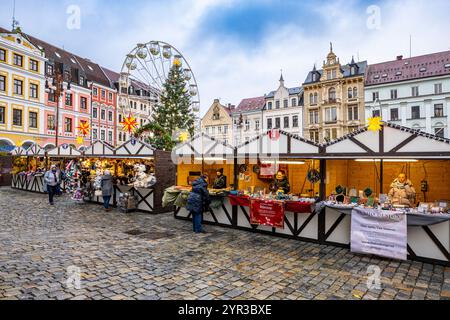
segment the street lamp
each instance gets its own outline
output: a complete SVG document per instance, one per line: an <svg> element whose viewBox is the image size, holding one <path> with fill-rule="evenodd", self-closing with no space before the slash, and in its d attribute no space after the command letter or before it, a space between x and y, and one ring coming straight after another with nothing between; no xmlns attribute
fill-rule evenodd
<svg viewBox="0 0 450 320"><path fill-rule="evenodd" d="M48 94L52 89L54 92L54 96L56 104L56 111L55 142L55 146L58 147L59 131L59 109L60 99L64 93L69 94L71 93L71 78L67 79L67 86L65 90L64 85L64 73L58 70L51 75L46 79L45 86L45 90ZM49 79L51 79L52 85L49 85Z"/></svg>

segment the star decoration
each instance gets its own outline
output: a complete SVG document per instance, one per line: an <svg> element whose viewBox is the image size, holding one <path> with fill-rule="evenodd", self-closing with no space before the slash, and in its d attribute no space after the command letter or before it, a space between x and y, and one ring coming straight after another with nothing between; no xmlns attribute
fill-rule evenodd
<svg viewBox="0 0 450 320"><path fill-rule="evenodd" d="M179 136L179 140L182 142L184 142L188 140L189 138L189 133L187 132L181 132Z"/></svg>
<svg viewBox="0 0 450 320"><path fill-rule="evenodd" d="M83 137L80 136L76 138L77 145L78 144L83 144L84 142L84 141Z"/></svg>
<svg viewBox="0 0 450 320"><path fill-rule="evenodd" d="M125 131L129 133L130 135L137 127L138 123L135 117L130 113L128 117L124 117L123 121L119 123L123 126L123 131Z"/></svg>
<svg viewBox="0 0 450 320"><path fill-rule="evenodd" d="M369 124L368 129L369 131L373 131L374 132L379 131L382 129L381 124L382 120L381 117L373 117L368 119Z"/></svg>
<svg viewBox="0 0 450 320"><path fill-rule="evenodd" d="M180 67L182 64L179 58L175 58L173 62L173 65L177 67Z"/></svg>
<svg viewBox="0 0 450 320"><path fill-rule="evenodd" d="M76 128L79 130L79 134L83 137L84 137L89 134L90 128L89 123L86 121L81 121L78 127Z"/></svg>

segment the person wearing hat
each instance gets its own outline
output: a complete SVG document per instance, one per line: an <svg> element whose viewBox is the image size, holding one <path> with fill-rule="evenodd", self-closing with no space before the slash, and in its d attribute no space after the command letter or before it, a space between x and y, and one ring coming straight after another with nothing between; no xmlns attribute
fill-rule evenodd
<svg viewBox="0 0 450 320"><path fill-rule="evenodd" d="M217 171L217 175L215 180L214 181L213 185L213 189L225 189L227 186L227 180L226 176L223 175L223 168L222 168Z"/></svg>
<svg viewBox="0 0 450 320"><path fill-rule="evenodd" d="M52 165L50 169L44 175L44 181L49 197L49 201L50 205L54 205L54 196L57 192L57 185L60 184L61 180L60 175L58 172L56 165Z"/></svg>
<svg viewBox="0 0 450 320"><path fill-rule="evenodd" d="M201 177L194 181L192 185L192 191L189 195L187 201L186 209L191 213L193 221L193 231L196 233L203 233L202 226L202 216L204 211L207 210L211 202L210 199L208 190L207 175L201 175Z"/></svg>
<svg viewBox="0 0 450 320"><path fill-rule="evenodd" d="M283 170L279 170L275 176L274 179L269 188L271 192L277 192L281 191L285 194L288 194L290 191L290 185L285 172Z"/></svg>

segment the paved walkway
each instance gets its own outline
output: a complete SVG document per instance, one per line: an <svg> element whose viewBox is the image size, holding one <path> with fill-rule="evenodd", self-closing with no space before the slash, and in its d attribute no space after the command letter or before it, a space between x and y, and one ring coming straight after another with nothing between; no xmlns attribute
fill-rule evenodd
<svg viewBox="0 0 450 320"><path fill-rule="evenodd" d="M323 246L226 229L207 226L209 233L193 236L190 223L174 219L172 214L157 215L106 213L98 205L76 204L66 197L58 198L54 207L48 206L44 195L14 191L8 188L0 188L0 299L251 299L450 299L450 268L414 262L397 262L351 254L347 249ZM380 268L380 288L368 289L367 282L371 264Z"/></svg>

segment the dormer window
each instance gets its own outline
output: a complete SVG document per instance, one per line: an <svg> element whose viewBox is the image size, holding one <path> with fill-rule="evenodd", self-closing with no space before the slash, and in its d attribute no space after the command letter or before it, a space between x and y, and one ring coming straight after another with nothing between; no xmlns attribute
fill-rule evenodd
<svg viewBox="0 0 450 320"><path fill-rule="evenodd" d="M402 71L398 71L397 73L396 71L396 76L401 76L402 75Z"/></svg>
<svg viewBox="0 0 450 320"><path fill-rule="evenodd" d="M446 64L443 66L446 68L450 68L450 63Z"/></svg>
<svg viewBox="0 0 450 320"><path fill-rule="evenodd" d="M220 118L220 110L218 106L216 106L215 108L214 106L213 115L213 120L219 120Z"/></svg>
<svg viewBox="0 0 450 320"><path fill-rule="evenodd" d="M425 67L423 67L418 70L421 72L426 72L427 70L427 68Z"/></svg>
<svg viewBox="0 0 450 320"><path fill-rule="evenodd" d="M386 73L382 75L382 78L387 78L388 77L388 73L387 75Z"/></svg>
<svg viewBox="0 0 450 320"><path fill-rule="evenodd" d="M356 69L353 65L350 69L350 73L351 75L355 75L356 73Z"/></svg>
<svg viewBox="0 0 450 320"><path fill-rule="evenodd" d="M373 78L377 80L378 79L380 79L380 75L375 75Z"/></svg>

